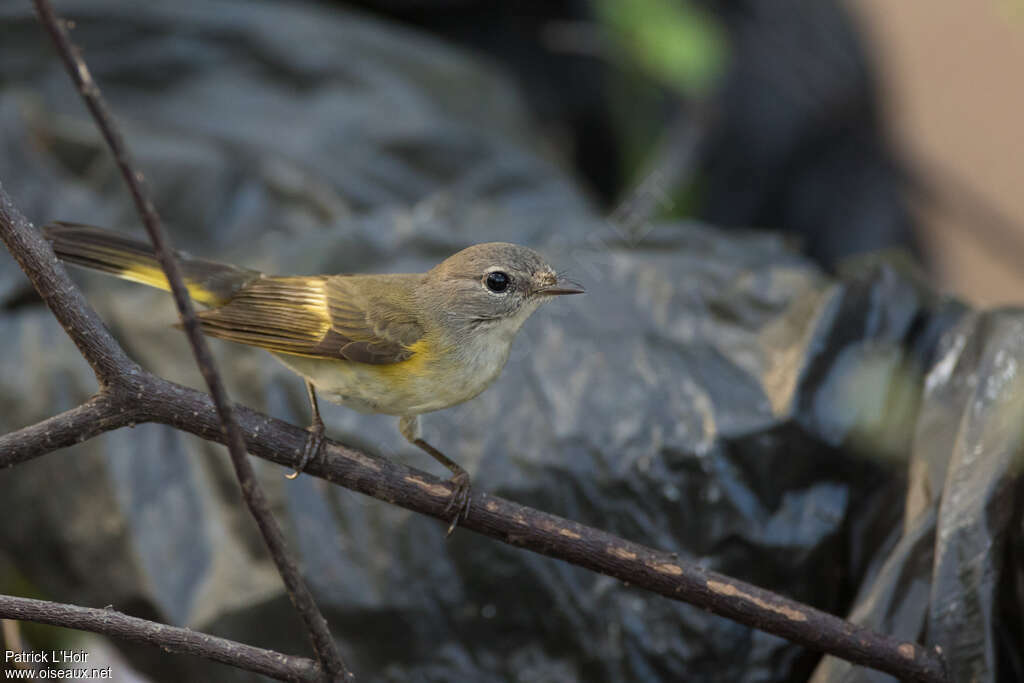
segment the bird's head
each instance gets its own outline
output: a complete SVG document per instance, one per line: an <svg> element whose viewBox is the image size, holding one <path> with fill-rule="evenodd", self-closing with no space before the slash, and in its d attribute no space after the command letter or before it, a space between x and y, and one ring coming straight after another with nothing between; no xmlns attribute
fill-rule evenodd
<svg viewBox="0 0 1024 683"><path fill-rule="evenodd" d="M514 244L495 242L475 245L454 254L427 273L419 293L421 303L450 324L466 329L500 330L513 335L540 304L557 296L584 293L582 286L561 276L534 250Z"/></svg>

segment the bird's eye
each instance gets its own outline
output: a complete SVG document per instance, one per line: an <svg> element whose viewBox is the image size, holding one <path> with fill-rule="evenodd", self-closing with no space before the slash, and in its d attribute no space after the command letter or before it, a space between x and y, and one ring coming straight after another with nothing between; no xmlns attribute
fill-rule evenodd
<svg viewBox="0 0 1024 683"><path fill-rule="evenodd" d="M500 293L507 290L511 282L511 278L505 273L500 271L496 271L488 274L485 279L485 284L488 289L493 292Z"/></svg>

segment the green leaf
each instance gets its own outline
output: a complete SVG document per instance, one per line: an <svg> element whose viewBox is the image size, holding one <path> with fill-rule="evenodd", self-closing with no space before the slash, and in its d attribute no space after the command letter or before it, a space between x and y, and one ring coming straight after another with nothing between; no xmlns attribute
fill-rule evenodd
<svg viewBox="0 0 1024 683"><path fill-rule="evenodd" d="M703 95L716 83L724 68L728 52L727 41L721 27L709 14L699 9L687 0L634 0L628 3L617 0L598 0L595 6L600 20L606 25L617 44L637 66L668 86L690 95Z"/></svg>

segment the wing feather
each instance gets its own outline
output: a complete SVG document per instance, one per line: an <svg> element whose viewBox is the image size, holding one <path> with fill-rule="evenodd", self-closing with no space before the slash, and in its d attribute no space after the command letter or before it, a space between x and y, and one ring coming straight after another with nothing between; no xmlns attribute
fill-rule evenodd
<svg viewBox="0 0 1024 683"><path fill-rule="evenodd" d="M224 306L200 312L199 316L204 332L208 335L287 354L377 364L397 363L414 355L410 347L422 337L423 329L409 307L405 307L416 276L405 275L358 276L267 277L256 280L242 289ZM391 295L386 298L380 294L386 291Z"/></svg>

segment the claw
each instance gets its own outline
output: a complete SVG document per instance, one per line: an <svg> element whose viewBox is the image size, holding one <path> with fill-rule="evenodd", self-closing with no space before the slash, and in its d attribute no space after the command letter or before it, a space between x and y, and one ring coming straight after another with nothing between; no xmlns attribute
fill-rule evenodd
<svg viewBox="0 0 1024 683"><path fill-rule="evenodd" d="M446 536L450 537L461 520L467 519L469 513L471 501L471 483L469 475L465 470L434 447L418 436L418 416L403 416L399 424L401 433L412 443L430 455L454 474L449 481L454 487L444 511L445 515L454 510Z"/></svg>
<svg viewBox="0 0 1024 683"><path fill-rule="evenodd" d="M284 476L288 479L292 480L296 479L304 470L310 461L320 452L323 447L325 438L325 428L323 422L319 422L309 427L309 435L305 444L298 464L294 471Z"/></svg>
<svg viewBox="0 0 1024 683"><path fill-rule="evenodd" d="M453 484L454 490L445 509L446 514L454 511L451 521L446 533L446 537L450 537L460 522L468 518L471 505L471 481L469 475L463 471L452 476L449 482Z"/></svg>

